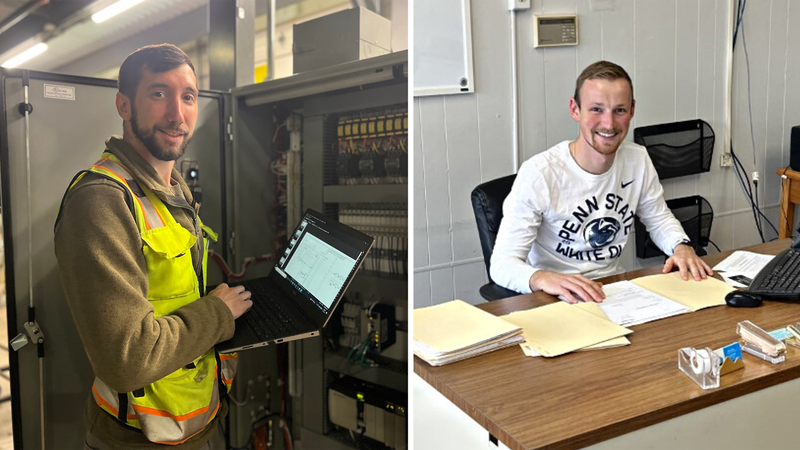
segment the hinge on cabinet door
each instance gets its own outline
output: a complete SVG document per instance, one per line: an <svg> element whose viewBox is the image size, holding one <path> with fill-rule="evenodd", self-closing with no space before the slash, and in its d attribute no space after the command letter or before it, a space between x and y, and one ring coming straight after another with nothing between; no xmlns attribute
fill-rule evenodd
<svg viewBox="0 0 800 450"><path fill-rule="evenodd" d="M229 116L227 125L226 130L228 135L229 141L233 142L233 130L232 128L233 124L233 120L232 116Z"/></svg>

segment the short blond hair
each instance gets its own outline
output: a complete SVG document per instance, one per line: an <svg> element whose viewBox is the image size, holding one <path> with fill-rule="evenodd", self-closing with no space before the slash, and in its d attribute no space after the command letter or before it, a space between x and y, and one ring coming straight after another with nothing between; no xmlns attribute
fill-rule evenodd
<svg viewBox="0 0 800 450"><path fill-rule="evenodd" d="M631 96L633 100L633 88L631 79L627 72L620 66L608 61L598 61L585 68L577 79L574 95L573 97L578 107L580 107L580 89L585 81L591 79L602 79L610 81L621 79L626 80L630 86Z"/></svg>

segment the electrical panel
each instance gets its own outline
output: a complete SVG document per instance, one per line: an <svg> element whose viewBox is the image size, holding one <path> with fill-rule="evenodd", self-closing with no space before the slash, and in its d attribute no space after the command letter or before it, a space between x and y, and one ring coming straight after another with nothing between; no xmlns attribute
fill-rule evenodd
<svg viewBox="0 0 800 450"><path fill-rule="evenodd" d="M408 112L406 107L392 107L374 110L366 110L343 114L336 118L336 141L331 144L331 151L336 154L335 162L336 184L344 185L367 184L402 184L408 182Z"/></svg>
<svg viewBox="0 0 800 450"><path fill-rule="evenodd" d="M351 377L343 377L334 381L328 389L328 413L331 420L334 424L359 434L356 440L358 448L364 448L362 441L365 436L394 449L406 447L407 443L406 435L407 425L407 394Z"/></svg>
<svg viewBox="0 0 800 450"><path fill-rule="evenodd" d="M375 206L370 205L355 204L341 207L338 214L340 222L371 236L376 239L372 249L363 264L362 270L382 273L394 276L408 276L408 270L407 264L408 258L408 217L406 204Z"/></svg>

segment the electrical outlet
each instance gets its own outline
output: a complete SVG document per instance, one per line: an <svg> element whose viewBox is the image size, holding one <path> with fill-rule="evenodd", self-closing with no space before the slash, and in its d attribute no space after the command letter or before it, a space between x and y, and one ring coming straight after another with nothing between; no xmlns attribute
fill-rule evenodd
<svg viewBox="0 0 800 450"><path fill-rule="evenodd" d="M524 10L529 10L531 7L531 0L508 0L508 7L509 11Z"/></svg>
<svg viewBox="0 0 800 450"><path fill-rule="evenodd" d="M731 153L722 153L721 156L720 163L720 167L726 168L728 167L732 167L733 163L732 157Z"/></svg>

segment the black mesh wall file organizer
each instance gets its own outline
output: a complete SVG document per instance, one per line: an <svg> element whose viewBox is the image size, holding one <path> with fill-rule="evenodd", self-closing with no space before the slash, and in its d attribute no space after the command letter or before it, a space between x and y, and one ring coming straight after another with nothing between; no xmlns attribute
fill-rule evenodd
<svg viewBox="0 0 800 450"><path fill-rule="evenodd" d="M714 131L709 124L700 119L662 124L634 128L634 141L638 144L645 146L654 165L660 180L706 172L710 170L715 139Z"/></svg>
<svg viewBox="0 0 800 450"><path fill-rule="evenodd" d="M666 203L690 239L697 255L705 255L704 248L708 245L713 217L713 211L708 201L700 196L685 197L667 200ZM636 254L637 258L648 258L664 254L652 241L644 225L637 216L635 220L635 234Z"/></svg>

